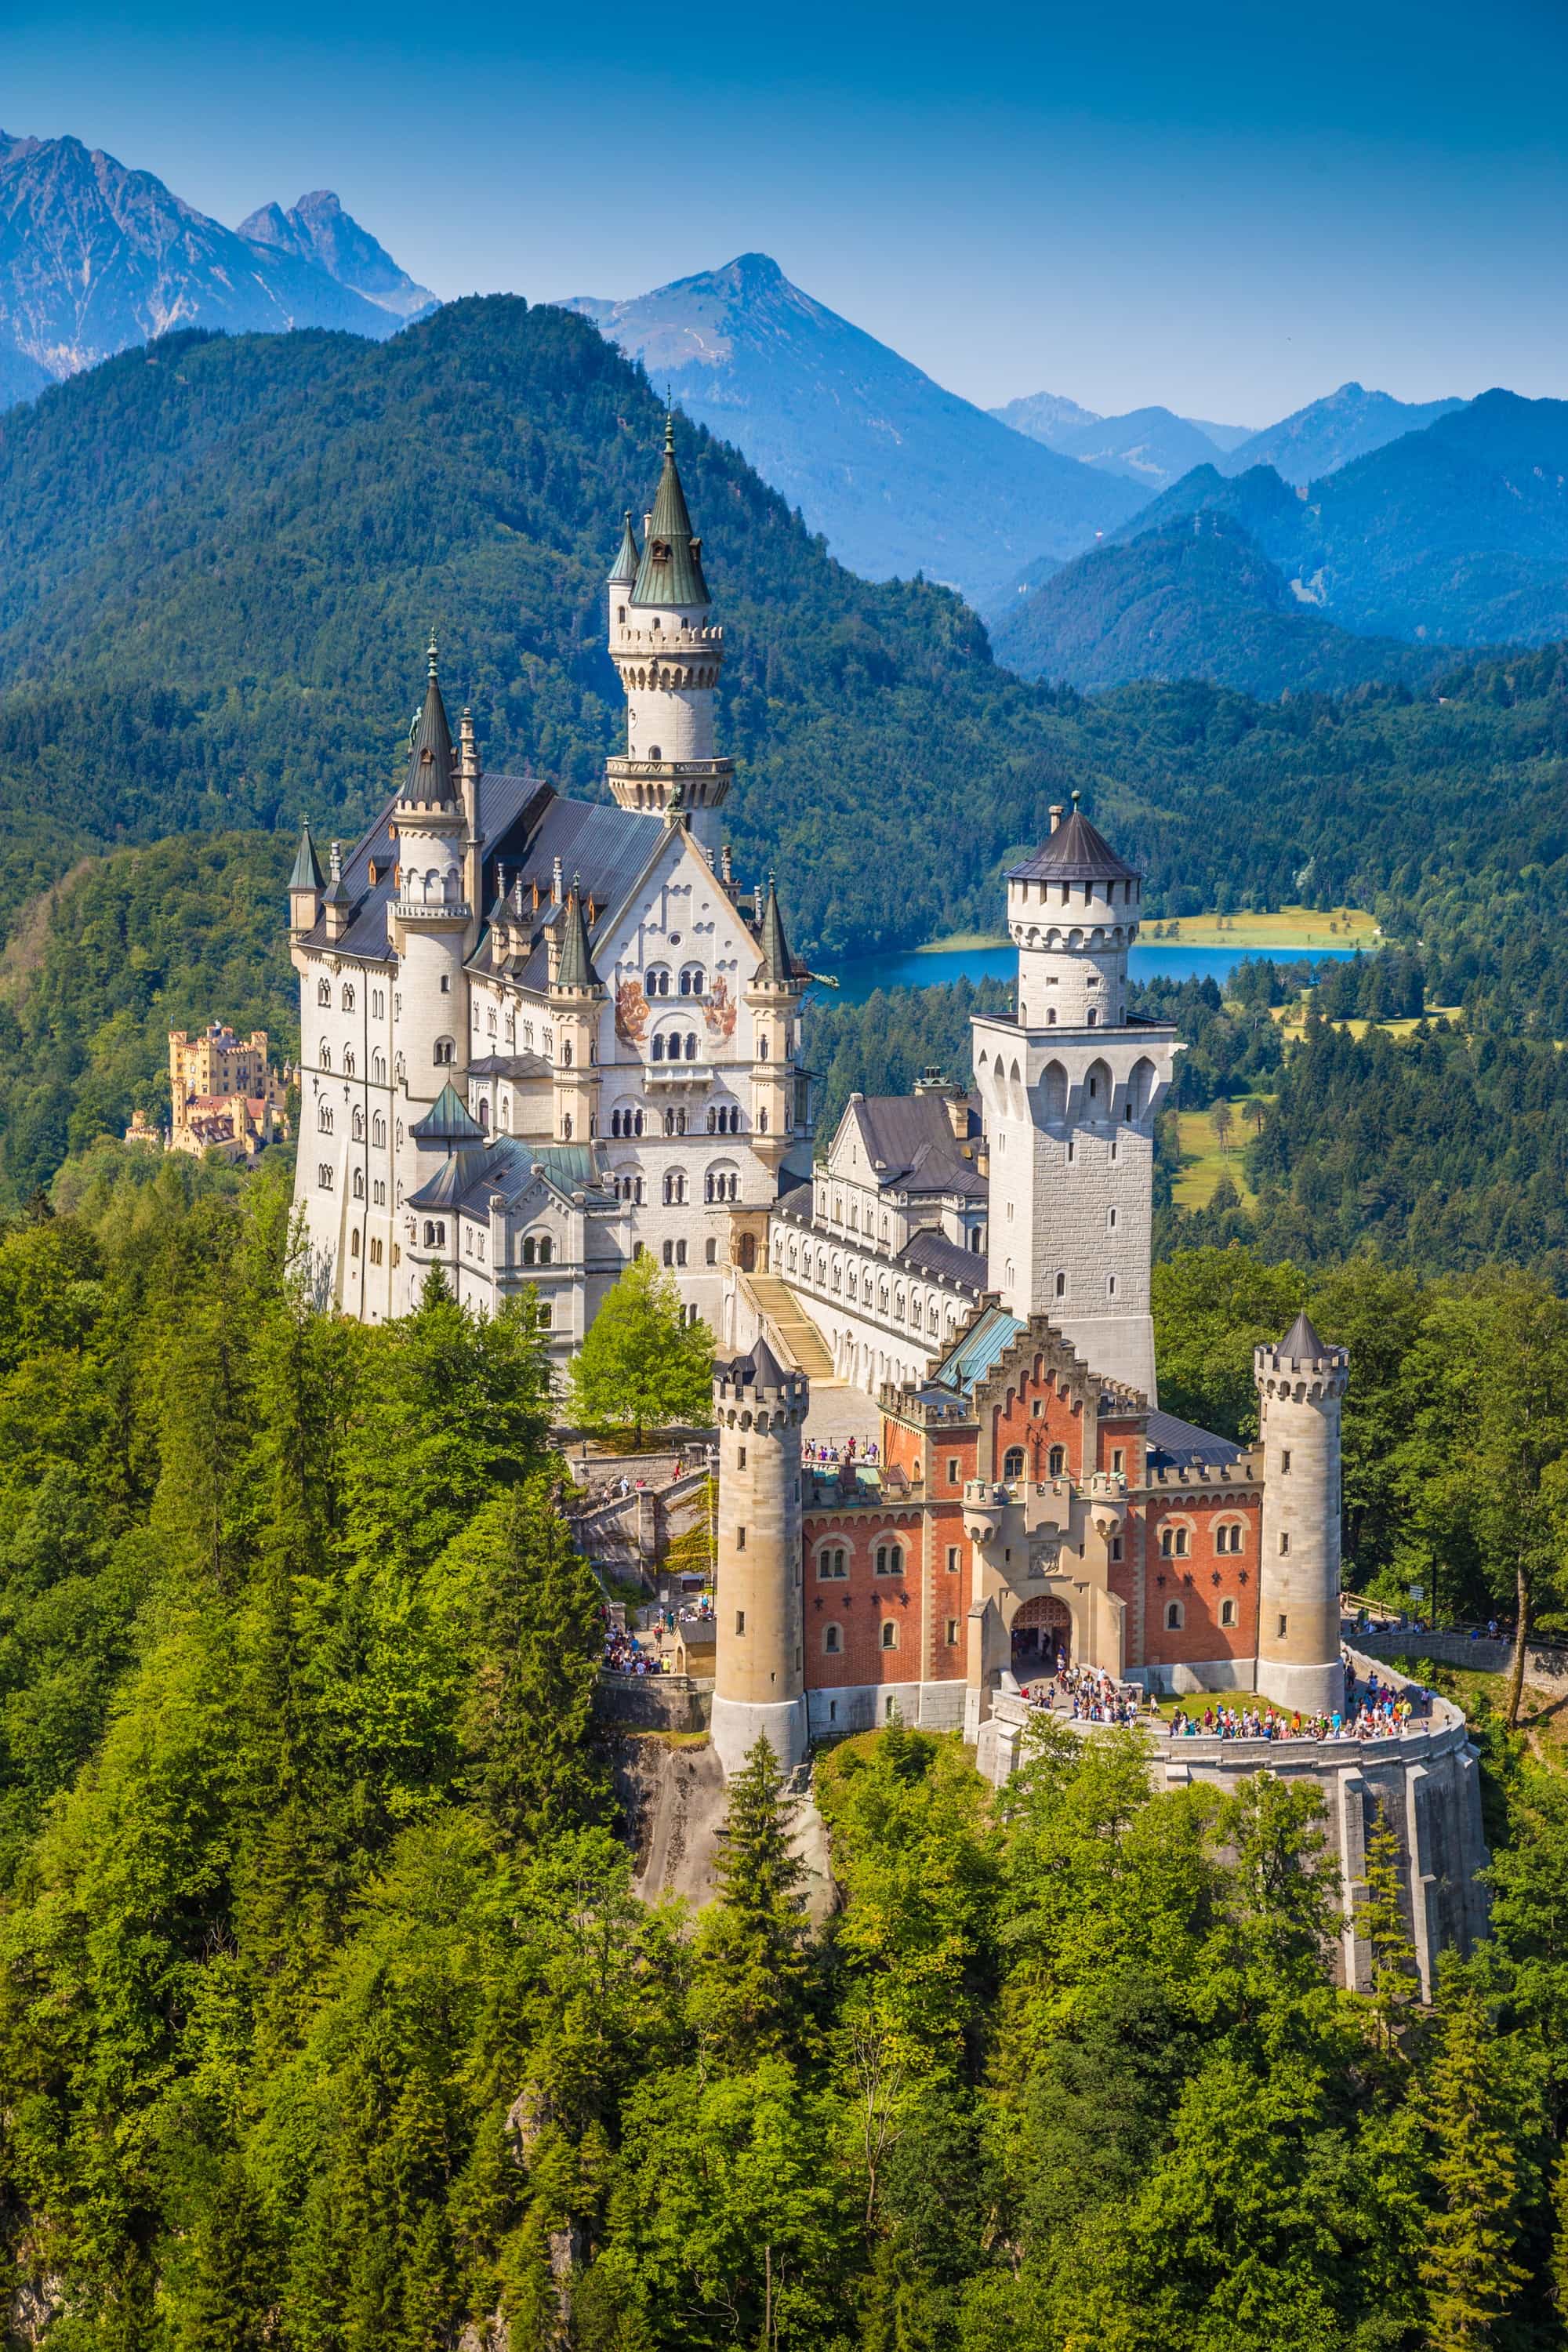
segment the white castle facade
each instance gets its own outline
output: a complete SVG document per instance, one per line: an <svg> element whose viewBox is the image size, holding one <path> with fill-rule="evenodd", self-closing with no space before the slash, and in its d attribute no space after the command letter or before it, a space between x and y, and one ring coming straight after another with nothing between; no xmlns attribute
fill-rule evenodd
<svg viewBox="0 0 1568 2352"><path fill-rule="evenodd" d="M321 1290L339 1310L373 1322L408 1312L435 1264L464 1302L490 1311L527 1283L536 1287L562 1363L580 1342L605 1292L639 1247L672 1272L689 1316L721 1328L726 1269L757 1263L781 1182L810 1171L810 1102L800 1062L800 1001L806 976L791 959L773 885L741 887L719 836L732 770L714 751L713 702L724 653L668 431L662 475L640 546L628 514L608 587L609 648L627 695L627 750L605 763L613 806L573 801L530 777L484 770L468 710L453 743L432 646L424 705L411 728L405 780L365 835L323 874L307 828L290 880L290 940L300 988L300 1112L297 1192Z"/></svg>

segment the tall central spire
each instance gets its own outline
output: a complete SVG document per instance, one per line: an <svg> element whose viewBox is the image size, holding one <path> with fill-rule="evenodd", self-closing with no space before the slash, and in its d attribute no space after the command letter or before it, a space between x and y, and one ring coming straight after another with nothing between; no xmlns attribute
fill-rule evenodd
<svg viewBox="0 0 1568 2352"><path fill-rule="evenodd" d="M673 412L667 412L663 465L631 602L636 605L705 608L710 602L701 566L701 541L694 536L675 454Z"/></svg>

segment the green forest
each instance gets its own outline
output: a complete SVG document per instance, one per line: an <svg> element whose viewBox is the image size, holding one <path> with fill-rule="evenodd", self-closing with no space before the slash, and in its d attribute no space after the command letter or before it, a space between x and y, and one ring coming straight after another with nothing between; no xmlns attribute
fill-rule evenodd
<svg viewBox="0 0 1568 2352"><path fill-rule="evenodd" d="M1061 2352L1095 2343L1149 2352L1561 2346L1568 2293L1568 1777L1483 1711L1496 1932L1422 2008L1385 1841L1368 1858L1373 1991L1336 1992L1323 1958L1340 1902L1311 1793L1276 1780L1153 1795L1135 1738L1045 1739L1024 1775L994 1799L956 1741L893 1728L827 1753L816 1775L842 1905L813 1926L765 1759L732 1782L717 1900L698 1915L636 1899L609 1748L593 1727L600 1598L559 1517L542 1347L526 1307L475 1322L435 1283L405 1322L372 1328L316 1315L289 1276L286 1187L170 1163L86 1188L74 1214L16 1219L0 1237L0 2217L14 2339L68 2352L519 2352L743 2346L818 2352ZM1228 1250L1173 1261L1160 1303L1182 1402L1223 1412L1237 1358L1300 1296L1356 1349L1350 1509L1408 1510L1411 1462L1388 1469L1386 1437L1428 1446L1426 1517L1397 1538L1469 1562L1458 1601L1483 1601L1504 1538L1534 1575L1542 1526L1482 1520L1520 1405L1520 1337L1556 1414L1535 1469L1540 1513L1555 1507L1549 1457L1568 1459L1568 1309L1525 1276L1434 1288L1363 1265L1321 1283Z"/></svg>

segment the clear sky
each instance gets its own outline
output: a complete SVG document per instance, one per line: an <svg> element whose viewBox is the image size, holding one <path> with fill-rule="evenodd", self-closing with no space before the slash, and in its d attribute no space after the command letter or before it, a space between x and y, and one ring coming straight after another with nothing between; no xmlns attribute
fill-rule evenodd
<svg viewBox="0 0 1568 2352"><path fill-rule="evenodd" d="M1568 0L1327 0L1289 8L1273 0L1047 0L972 10L920 0L769 0L741 6L508 5L275 0L244 13L204 0L0 0L0 127L99 144L231 225L261 202L329 185L415 276L446 297L474 289L625 296L761 248L807 290L983 404L1045 388L1108 413L1152 401L1216 420L1262 425L1351 377L1414 400L1505 384L1528 394L1568 394Z"/></svg>

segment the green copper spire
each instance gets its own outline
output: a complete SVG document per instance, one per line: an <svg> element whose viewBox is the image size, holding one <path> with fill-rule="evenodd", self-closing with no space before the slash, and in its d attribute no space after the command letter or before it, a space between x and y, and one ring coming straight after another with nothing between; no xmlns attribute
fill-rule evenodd
<svg viewBox="0 0 1568 2352"><path fill-rule="evenodd" d="M763 979L776 984L789 982L793 976L793 967L777 898L775 877L770 874L761 930Z"/></svg>
<svg viewBox="0 0 1568 2352"><path fill-rule="evenodd" d="M623 536L618 554L607 583L613 587L632 587L637 581L640 562L640 554L635 532L631 510L626 510L624 517Z"/></svg>
<svg viewBox="0 0 1568 2352"><path fill-rule="evenodd" d="M289 893L307 891L320 892L323 885L323 879L308 822L302 824L300 839L289 885Z"/></svg>
<svg viewBox="0 0 1568 2352"><path fill-rule="evenodd" d="M694 537L675 456L673 414L667 415L663 467L631 601L643 605L706 606L710 601L700 564L700 540Z"/></svg>
<svg viewBox="0 0 1568 2352"><path fill-rule="evenodd" d="M594 965L577 876L574 877L564 913L564 934L555 983L558 988L594 989L601 985Z"/></svg>

